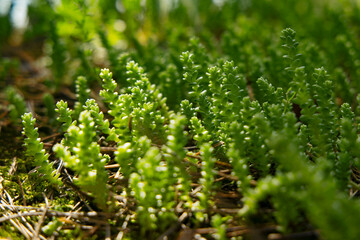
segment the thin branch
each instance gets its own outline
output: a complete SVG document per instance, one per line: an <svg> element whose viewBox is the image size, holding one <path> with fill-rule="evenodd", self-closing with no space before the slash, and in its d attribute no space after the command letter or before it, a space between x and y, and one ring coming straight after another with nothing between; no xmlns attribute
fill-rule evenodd
<svg viewBox="0 0 360 240"><path fill-rule="evenodd" d="M79 213L61 212L52 210L48 210L45 214L46 216L57 217L70 217L75 219L79 219L90 222L102 224L107 224L107 222L105 221L100 220L96 219L92 219L95 217L103 217L107 218L112 216L115 215L110 213L92 212L79 212ZM36 216L40 216L42 215L44 211L40 211L42 212L26 212L15 214L14 214L0 218L0 223L8 220L20 217Z"/></svg>
<svg viewBox="0 0 360 240"><path fill-rule="evenodd" d="M158 239L159 240L164 240L169 239L169 236L179 229L182 223L188 217L188 213L186 212L184 212L178 219L178 221L169 227Z"/></svg>
<svg viewBox="0 0 360 240"><path fill-rule="evenodd" d="M26 203L25 194L23 189L22 184L18 175L17 174L17 178L19 185L21 193L22 201L23 201L23 205L26 206L27 204Z"/></svg>
<svg viewBox="0 0 360 240"><path fill-rule="evenodd" d="M47 212L49 208L49 205L48 200L45 194L43 192L43 194L45 201L46 205L44 211L43 209L43 214L41 216L35 228L35 234L33 238L35 240L37 240L39 238L39 234L40 232L41 226L43 223Z"/></svg>
<svg viewBox="0 0 360 240"><path fill-rule="evenodd" d="M123 237L129 221L130 221L132 215L128 214L130 215L127 215L122 225L121 230L118 234L116 238L116 240L122 240Z"/></svg>
<svg viewBox="0 0 360 240"><path fill-rule="evenodd" d="M105 233L106 237L105 235L105 240L111 240L111 228L109 222L108 224L106 224L105 229Z"/></svg>
<svg viewBox="0 0 360 240"><path fill-rule="evenodd" d="M120 166L120 164L113 164L109 165L105 165L105 167L104 165L105 169L119 168Z"/></svg>
<svg viewBox="0 0 360 240"><path fill-rule="evenodd" d="M56 133L49 135L42 138L41 137L41 142L44 142L45 140L53 138L62 135L59 133Z"/></svg>
<svg viewBox="0 0 360 240"><path fill-rule="evenodd" d="M102 153L111 153L116 151L118 149L115 147L100 147L101 154Z"/></svg>

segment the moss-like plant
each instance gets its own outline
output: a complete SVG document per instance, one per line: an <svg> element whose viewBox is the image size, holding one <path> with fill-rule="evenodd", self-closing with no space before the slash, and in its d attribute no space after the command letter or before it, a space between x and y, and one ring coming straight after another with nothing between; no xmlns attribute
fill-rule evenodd
<svg viewBox="0 0 360 240"><path fill-rule="evenodd" d="M85 110L80 113L78 124L73 123L67 130L66 137L63 142L55 145L53 149L59 159L60 158L64 162L64 166L73 170L79 175L74 181L80 188L93 194L96 202L101 208L106 209L106 204L108 191L106 186L108 175L103 166L109 161L109 156L100 154L100 146L96 143L95 138L96 135L95 124L90 112Z"/></svg>
<svg viewBox="0 0 360 240"><path fill-rule="evenodd" d="M253 233L264 239L273 237L269 233L283 234L285 239L312 234L314 238L335 239L359 239L360 146L359 128L360 112L360 70L359 19L360 5L355 1L266 1L237 1L227 0L167 1L147 0L99 1L33 1L29 6L29 27L24 34L25 46L13 48L12 38L0 39L2 56L7 58L0 61L0 86L15 85L5 92L6 99L0 99L0 134L18 130L16 123L22 115L27 164L16 169L17 158L0 162L14 162L1 170L0 193L1 205L5 230L12 224L27 238L59 238L176 239L195 234L194 238L224 239L234 237L251 238ZM0 26L9 26L8 16L0 17ZM9 67L12 58L19 59L19 64ZM47 194L43 205L42 188ZM29 230L21 227L21 221ZM19 196L11 198L12 192Z"/></svg>
<svg viewBox="0 0 360 240"><path fill-rule="evenodd" d="M39 136L38 129L35 125L36 120L31 113L25 113L22 117L23 133L26 137L25 142L26 151L27 155L34 158L34 163L32 164L34 167L38 167L37 171L40 175L50 182L49 183L55 187L58 187L62 185L61 179L59 179L59 173L53 168L53 164L48 161L49 155L44 151L43 144L40 140Z"/></svg>
<svg viewBox="0 0 360 240"><path fill-rule="evenodd" d="M6 95L9 102L8 106L8 110L10 115L10 117L14 123L17 123L20 118L27 110L26 104L24 98L12 87L8 87L6 90Z"/></svg>

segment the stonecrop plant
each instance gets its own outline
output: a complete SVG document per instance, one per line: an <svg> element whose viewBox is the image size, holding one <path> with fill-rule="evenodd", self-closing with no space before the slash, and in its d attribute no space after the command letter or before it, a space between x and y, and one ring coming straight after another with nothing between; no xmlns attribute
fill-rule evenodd
<svg viewBox="0 0 360 240"><path fill-rule="evenodd" d="M34 64L44 71L42 76L35 67L5 91L6 111L0 118L8 119L0 126L21 125L23 138L24 156L14 157L5 172L0 168L0 194L1 200L0 233L11 238L16 229L24 238L95 239L301 239L357 240L360 235L360 136L360 99L359 95L360 23L358 1L214 1L208 0L186 1L117 1L63 0L45 2L35 1L28 7L30 30L23 35L24 39L51 33L44 40L42 59ZM11 71L14 65L0 63L0 83L19 74ZM26 176L15 175L17 161L26 163L21 170ZM36 26L45 17L47 11L50 23ZM30 68L23 59L19 72ZM29 79L38 80L35 90ZM29 194L40 189L44 194ZM10 196L18 192L16 199Z"/></svg>
<svg viewBox="0 0 360 240"><path fill-rule="evenodd" d="M324 68L315 68L308 78L303 71L304 66L294 67L294 61L287 62L289 55L284 55L286 76L294 76L285 93L281 87L275 87L261 76L256 82L259 101L249 97L249 90L241 74L232 62L221 62L201 72L195 62L204 49L200 48L195 52L187 52L180 55L184 66L183 78L190 83L189 99L181 102L181 114L176 114L166 106L166 101L155 85L151 85L143 69L133 61L129 61L126 66L127 88L121 92L109 69L101 69L102 89L100 95L108 107L111 121L107 120L94 99L85 100L86 79L79 77L77 81L78 100L75 105L76 112L69 109L66 102L57 102L58 119L64 132L64 139L53 147L54 154L70 170L74 171L74 184L92 197L98 208L108 211L115 206L109 197L109 173L104 166L112 161L119 165L118 174L126 181L121 185L123 198L135 198L135 219L141 227L141 235L145 236L150 231L165 231L169 223L176 221L176 206L182 203L181 211L195 212L196 223L206 222L216 208L214 193L219 187L215 182L221 164L229 164L237 191L243 194L244 205L239 208L239 217L245 217L257 212L257 203L271 195L275 218L285 232L290 229L290 225L298 223L307 217L317 225L327 227L325 236L336 240L336 232L329 225L332 220L315 217L314 208L323 216L334 200L324 201L323 196L332 194L339 197L339 216L358 223L358 216L341 209L351 205L351 211L360 211L358 203L346 203L345 192L350 188L352 168L358 166L356 153L348 145L357 142L353 135L358 127L352 125L354 115L348 103L344 103L340 108L334 104L329 77ZM36 165L41 165L39 171L54 183L52 167L44 153L31 114L25 114L23 118L24 134L28 137L25 143L28 153L34 155ZM358 236L357 227L344 224L340 235ZM290 43L295 43L295 32L291 29L284 29L281 37ZM101 153L101 146L111 145L115 148L113 160L109 155ZM191 140L196 143L197 152L189 151L186 147ZM192 193L191 181L199 185L198 192ZM293 109L297 104L301 115L298 119ZM190 176L197 172L199 176L192 180ZM326 180L326 176L333 176L332 181ZM196 157L197 161L185 159ZM184 132L185 124L190 128Z"/></svg>

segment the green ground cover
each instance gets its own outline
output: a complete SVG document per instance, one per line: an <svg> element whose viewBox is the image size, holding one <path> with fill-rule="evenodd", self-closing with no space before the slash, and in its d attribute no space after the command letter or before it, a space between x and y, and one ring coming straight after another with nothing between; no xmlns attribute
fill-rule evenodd
<svg viewBox="0 0 360 240"><path fill-rule="evenodd" d="M226 0L222 1L202 0L187 1L133 0L68 0L54 1L34 0L29 2L24 26L20 26L15 17L19 11L16 1L4 1L0 18L0 237L12 239L317 239L358 239L360 235L360 204L359 199L360 179L360 126L360 0L312 1Z"/></svg>

